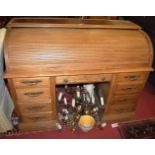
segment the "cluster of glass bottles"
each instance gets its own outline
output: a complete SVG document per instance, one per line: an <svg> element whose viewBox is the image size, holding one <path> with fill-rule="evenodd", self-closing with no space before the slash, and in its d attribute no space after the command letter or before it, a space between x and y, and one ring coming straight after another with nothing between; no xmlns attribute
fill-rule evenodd
<svg viewBox="0 0 155 155"><path fill-rule="evenodd" d="M97 126L101 127L104 122L103 121L104 102L104 98L103 95L96 90L95 91L95 87L93 87L94 90L91 92L87 89L89 86L93 86L95 85L66 85L57 88L57 118L58 122L56 124L57 128L60 130L65 128L70 129L73 131L74 131L78 128L78 124L79 120L82 115L88 115L92 116L95 120Z"/></svg>

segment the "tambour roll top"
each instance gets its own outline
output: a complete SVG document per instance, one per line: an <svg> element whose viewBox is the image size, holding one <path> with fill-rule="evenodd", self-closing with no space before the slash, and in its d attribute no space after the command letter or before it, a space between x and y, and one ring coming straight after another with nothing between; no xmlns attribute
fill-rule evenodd
<svg viewBox="0 0 155 155"><path fill-rule="evenodd" d="M93 20L65 19L48 19L13 19L7 26L8 28L4 47L6 67L6 76L10 77L16 74L19 77L33 75L37 76L42 75L74 75L80 72L87 73L94 71L100 73L124 71L128 69L133 70L140 69L151 70L152 56L152 49L150 41L145 33L141 29L140 27L128 21L115 21Z"/></svg>

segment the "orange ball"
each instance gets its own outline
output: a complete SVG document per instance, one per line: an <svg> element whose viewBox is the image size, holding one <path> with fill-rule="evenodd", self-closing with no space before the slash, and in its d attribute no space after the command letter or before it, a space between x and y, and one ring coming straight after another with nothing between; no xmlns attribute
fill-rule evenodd
<svg viewBox="0 0 155 155"><path fill-rule="evenodd" d="M89 131L90 130L94 127L95 123L95 119L90 115L82 115L80 118L79 123L78 124L81 130L85 132Z"/></svg>

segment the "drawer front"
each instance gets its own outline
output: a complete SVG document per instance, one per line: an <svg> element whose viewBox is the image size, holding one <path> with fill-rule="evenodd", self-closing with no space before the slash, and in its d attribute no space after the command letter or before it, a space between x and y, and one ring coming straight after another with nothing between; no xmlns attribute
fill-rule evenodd
<svg viewBox="0 0 155 155"><path fill-rule="evenodd" d="M110 106L108 110L108 113L113 114L120 114L124 113L133 112L135 109L135 105L134 104L130 105L132 104L128 105L122 106Z"/></svg>
<svg viewBox="0 0 155 155"><path fill-rule="evenodd" d="M147 75L147 73L145 72L136 72L132 73L121 73L118 75L117 76L116 81L121 82L133 82L140 81L144 81Z"/></svg>
<svg viewBox="0 0 155 155"><path fill-rule="evenodd" d="M40 78L21 78L13 79L13 81L15 88L28 88L43 87L49 87L50 81L48 77L44 77Z"/></svg>
<svg viewBox="0 0 155 155"><path fill-rule="evenodd" d="M110 81L112 77L112 74L98 74L96 75L84 75L68 76L60 76L56 77L56 83L59 84L74 83L84 83L99 82Z"/></svg>
<svg viewBox="0 0 155 155"><path fill-rule="evenodd" d="M25 103L30 103L28 102L36 103L44 101L44 102L48 102L51 98L50 93L50 89L48 88L31 88L33 89L27 88L29 89L16 89L17 99L18 102Z"/></svg>
<svg viewBox="0 0 155 155"><path fill-rule="evenodd" d="M138 93L142 90L143 86L142 84L130 84L126 85L122 84L124 85L120 84L117 84L114 90L114 95L126 95L131 94Z"/></svg>
<svg viewBox="0 0 155 155"><path fill-rule="evenodd" d="M36 113L22 114L22 119L21 117L23 123L24 122L36 122L45 121L49 121L55 119L55 117L53 113L51 112L45 112L47 113L44 112L42 113Z"/></svg>
<svg viewBox="0 0 155 155"><path fill-rule="evenodd" d="M54 120L50 121L46 121L40 122L33 123L35 122L31 123L33 122L24 123L20 123L19 126L20 131L24 132L31 131L38 131L43 130L56 129L55 123L57 122Z"/></svg>
<svg viewBox="0 0 155 155"><path fill-rule="evenodd" d="M128 95L130 96L126 95L124 96L115 96L112 98L111 105L121 105L134 104L137 102L138 96L139 95Z"/></svg>
<svg viewBox="0 0 155 155"><path fill-rule="evenodd" d="M40 112L44 112L51 111L52 110L52 106L51 103L34 103L32 104L20 104L18 105L19 109L21 112L22 113L27 113Z"/></svg>

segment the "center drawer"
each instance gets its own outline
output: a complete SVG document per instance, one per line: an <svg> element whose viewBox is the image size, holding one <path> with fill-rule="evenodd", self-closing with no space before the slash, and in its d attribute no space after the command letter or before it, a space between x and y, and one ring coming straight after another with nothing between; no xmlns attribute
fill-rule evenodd
<svg viewBox="0 0 155 155"><path fill-rule="evenodd" d="M68 76L60 76L56 77L56 83L59 84L65 84L69 83L70 84L75 83L73 84L78 83L90 83L99 82L110 81L112 77L112 74L97 74L93 75L84 75Z"/></svg>
<svg viewBox="0 0 155 155"><path fill-rule="evenodd" d="M50 92L50 88L28 88L26 89L16 89L17 99L17 101L22 103L24 102L28 103L26 102L33 102L31 103L38 102L43 102L41 101L47 102L51 99Z"/></svg>

